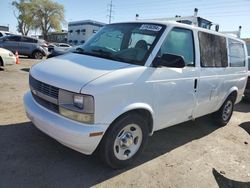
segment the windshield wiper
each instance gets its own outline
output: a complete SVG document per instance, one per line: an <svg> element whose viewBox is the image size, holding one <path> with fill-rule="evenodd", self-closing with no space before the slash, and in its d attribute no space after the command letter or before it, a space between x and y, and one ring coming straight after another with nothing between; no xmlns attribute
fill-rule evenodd
<svg viewBox="0 0 250 188"><path fill-rule="evenodd" d="M105 58L113 60L116 60L117 62L117 58L115 58L111 52L105 51L101 49L94 49L90 51L94 52L93 56L94 55L98 57Z"/></svg>
<svg viewBox="0 0 250 188"><path fill-rule="evenodd" d="M86 55L94 56L97 57L104 58L116 61L127 62L133 64L137 64L134 61L134 60L129 59L121 57L118 56L113 54L110 52L100 49L96 49L90 50L95 53L86 52L81 48L77 48L73 53L81 54Z"/></svg>
<svg viewBox="0 0 250 188"><path fill-rule="evenodd" d="M107 51L105 51L101 49L93 49L92 52L98 53L102 55L112 56L112 53Z"/></svg>
<svg viewBox="0 0 250 188"><path fill-rule="evenodd" d="M88 53L84 52L84 49L80 48L76 48L75 52L74 50L73 53L82 54L86 54Z"/></svg>

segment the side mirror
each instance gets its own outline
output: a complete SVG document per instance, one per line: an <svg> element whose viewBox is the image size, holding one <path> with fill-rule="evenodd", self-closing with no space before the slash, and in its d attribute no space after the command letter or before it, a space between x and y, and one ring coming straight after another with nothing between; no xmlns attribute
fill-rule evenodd
<svg viewBox="0 0 250 188"><path fill-rule="evenodd" d="M153 66L156 67L162 67L160 66L168 67L181 68L185 67L185 62L183 56L176 55L172 54L164 54L160 57L156 57L153 63Z"/></svg>

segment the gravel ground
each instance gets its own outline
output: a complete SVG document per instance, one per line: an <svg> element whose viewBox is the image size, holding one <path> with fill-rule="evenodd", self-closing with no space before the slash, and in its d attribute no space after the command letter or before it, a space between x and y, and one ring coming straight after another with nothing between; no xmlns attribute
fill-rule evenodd
<svg viewBox="0 0 250 188"><path fill-rule="evenodd" d="M133 167L121 170L113 170L101 163L96 155L90 156L86 156L63 146L34 127L32 123L26 118L22 100L23 95L28 89L28 73L30 66L40 61L22 58L20 65L15 65L7 67L0 71L0 148L0 188L31 187L89 187L91 186L102 187L185 187L190 188L195 187L199 188L204 187L229 187L250 188L250 103L242 102L236 106L233 116L229 124L222 128L217 126L207 117L200 118L196 121L183 123L157 132L150 138L145 151L141 157Z"/></svg>

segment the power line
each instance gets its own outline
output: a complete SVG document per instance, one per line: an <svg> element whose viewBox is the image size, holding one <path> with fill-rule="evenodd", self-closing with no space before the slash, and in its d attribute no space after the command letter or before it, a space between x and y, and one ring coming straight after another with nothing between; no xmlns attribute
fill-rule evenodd
<svg viewBox="0 0 250 188"><path fill-rule="evenodd" d="M129 6L130 10L132 8L144 8L161 7L165 7L166 11L171 7L173 6L177 6L176 8L184 7L189 6L203 6L207 7L208 6L215 5L215 7L218 5L230 5L230 4L235 6L236 5L245 6L244 3L246 3L246 5L250 5L250 1L245 1L240 3L238 2L233 1L223 2L217 2L216 4L212 2L201 2L203 1L197 2L189 1L185 0L184 2L178 1L180 2L174 1L171 3L170 4L171 0L170 0L167 2L160 1L158 4L156 1L145 3L141 4L143 3L134 2L136 3L131 3L128 5L120 7L123 8L128 8Z"/></svg>
<svg viewBox="0 0 250 188"><path fill-rule="evenodd" d="M113 8L114 9L113 1L111 0L110 4L108 4L108 15L107 15L109 19L109 25L114 17L113 16L114 12Z"/></svg>

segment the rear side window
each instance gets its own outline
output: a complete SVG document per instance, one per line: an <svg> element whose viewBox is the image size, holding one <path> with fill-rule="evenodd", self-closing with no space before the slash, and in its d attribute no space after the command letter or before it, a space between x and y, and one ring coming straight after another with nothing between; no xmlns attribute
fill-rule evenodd
<svg viewBox="0 0 250 188"><path fill-rule="evenodd" d="M18 42L22 39L21 38L20 36L9 36L4 39L7 41L11 41Z"/></svg>
<svg viewBox="0 0 250 188"><path fill-rule="evenodd" d="M249 55L250 57L250 44L247 44L248 57Z"/></svg>
<svg viewBox="0 0 250 188"><path fill-rule="evenodd" d="M173 28L169 33L167 37L163 43L160 50L158 54L160 57L164 54L171 54L178 55L183 57L186 65L190 66L194 66L194 62L195 62L194 58L195 54L194 51L194 47L193 34L191 30L180 28Z"/></svg>
<svg viewBox="0 0 250 188"><path fill-rule="evenodd" d="M199 32L199 40L200 46L201 66L204 67L227 67L228 65L227 51L226 38L224 37L219 36L203 32Z"/></svg>
<svg viewBox="0 0 250 188"><path fill-rule="evenodd" d="M21 41L23 42L32 43L36 43L37 41L37 40L32 38L26 37L22 37Z"/></svg>
<svg viewBox="0 0 250 188"><path fill-rule="evenodd" d="M248 69L250 72L250 58L248 58Z"/></svg>
<svg viewBox="0 0 250 188"><path fill-rule="evenodd" d="M244 67L245 65L245 54L244 45L241 43L235 40L231 39L228 40L229 44L229 55L230 63L230 67Z"/></svg>

